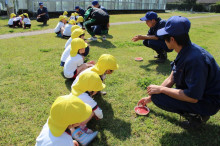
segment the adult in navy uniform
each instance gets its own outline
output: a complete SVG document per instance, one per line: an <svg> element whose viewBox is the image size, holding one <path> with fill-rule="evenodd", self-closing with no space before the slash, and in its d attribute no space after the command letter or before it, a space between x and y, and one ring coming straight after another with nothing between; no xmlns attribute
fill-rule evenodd
<svg viewBox="0 0 220 146"><path fill-rule="evenodd" d="M199 46L191 42L188 34L190 27L191 23L187 18L179 16L173 16L167 20L165 27L157 31L157 36L163 36L167 45L169 49L174 49L178 54L176 58L172 64L172 71L170 75L160 86L154 85L150 85L147 89L149 96L141 99L138 103L144 105L152 101L155 105L164 110L171 112L177 113L185 117L188 120L184 122L184 126L195 128L198 128L207 121L210 117L218 112L220 107L220 68L211 54ZM177 88L171 88L175 84Z"/></svg>
<svg viewBox="0 0 220 146"><path fill-rule="evenodd" d="M40 7L37 12L38 17L37 15L37 21L39 22L43 22L43 25L46 25L48 20L49 20L49 16L48 13L47 8L43 6L43 2L39 2L39 5Z"/></svg>
<svg viewBox="0 0 220 146"><path fill-rule="evenodd" d="M138 35L132 38L132 41L137 42L135 41L144 40L143 43L145 46L151 48L156 51L158 55L153 57L158 58L157 62L161 63L165 61L166 61L167 57L167 52L171 52L173 50L169 50L167 47L163 38L157 36L157 31L165 26L166 21L158 17L157 13L156 13L152 11L146 13L145 17L143 17L139 20L144 21L146 21L146 23L150 29L149 30L147 35Z"/></svg>
<svg viewBox="0 0 220 146"><path fill-rule="evenodd" d="M78 15L84 17L85 11L86 10L84 10L78 6L75 7L76 13L80 14Z"/></svg>

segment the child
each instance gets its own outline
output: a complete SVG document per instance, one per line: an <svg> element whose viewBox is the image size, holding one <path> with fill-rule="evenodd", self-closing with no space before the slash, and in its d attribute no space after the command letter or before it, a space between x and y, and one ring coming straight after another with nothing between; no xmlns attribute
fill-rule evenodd
<svg viewBox="0 0 220 146"><path fill-rule="evenodd" d="M72 39L76 38L80 38L84 40L85 33L86 32L81 29L81 28L77 28L79 29L76 29L72 32L71 37ZM61 57L61 62L60 66L64 66L65 63L67 58L69 57L71 48L71 45L69 45L64 51Z"/></svg>
<svg viewBox="0 0 220 146"><path fill-rule="evenodd" d="M13 21L16 16L14 13L11 13L10 16L10 18L8 22L8 26L11 28L13 27Z"/></svg>
<svg viewBox="0 0 220 146"><path fill-rule="evenodd" d="M72 38L70 37L67 41L65 45L65 50L67 47L67 46L71 44ZM73 25L71 28L71 35L72 33L75 29L80 28L78 25Z"/></svg>
<svg viewBox="0 0 220 146"><path fill-rule="evenodd" d="M71 30L72 26L76 24L75 20L70 20L68 24L65 25L63 33L63 37L69 38L71 35Z"/></svg>
<svg viewBox="0 0 220 146"><path fill-rule="evenodd" d="M13 19L13 26L15 29L16 26L22 28L22 20L24 16L23 15L22 13L21 15L20 15L17 17Z"/></svg>
<svg viewBox="0 0 220 146"><path fill-rule="evenodd" d="M50 112L50 115L47 121L36 140L36 146L54 145L58 145L71 146L75 145L77 146L79 141L83 145L86 145L94 139L98 133L99 132L94 132L90 134L85 133L84 131L79 128L75 129L75 127L77 127L82 124L86 123L92 116L92 110L90 106L82 102L77 96L73 95L67 95L65 96L61 96L56 99L52 105ZM79 87L83 86L82 90L79 90L75 87L73 91L76 93L79 93L87 91L97 91L101 90L106 87L105 86L101 81L98 75L93 72L88 72L88 73L81 76L79 80L82 82L78 82L77 86ZM76 141L77 139L78 142L72 140L72 136ZM89 82L91 84L85 84Z"/></svg>
<svg viewBox="0 0 220 146"><path fill-rule="evenodd" d="M71 13L70 20L75 20L76 22L75 13Z"/></svg>
<svg viewBox="0 0 220 146"><path fill-rule="evenodd" d="M75 79L75 78L79 73L87 68L93 66L90 64L84 63L83 56L79 54L81 54L85 53L85 48L88 46L83 39L79 38L76 38L72 40L71 45L70 55L67 59L64 65L64 76L67 78L71 78Z"/></svg>
<svg viewBox="0 0 220 146"><path fill-rule="evenodd" d="M54 31L57 35L57 37L62 37L61 28L64 27L65 17L62 15L59 16L59 21L55 29L54 30Z"/></svg>
<svg viewBox="0 0 220 146"><path fill-rule="evenodd" d="M66 16L67 18L68 13L69 12L65 11L63 12L63 16Z"/></svg>
<svg viewBox="0 0 220 146"><path fill-rule="evenodd" d="M81 27L82 28L83 28L83 24L84 20L82 16L79 16L77 20L77 25Z"/></svg>
<svg viewBox="0 0 220 146"><path fill-rule="evenodd" d="M27 13L22 14L24 15L24 20L23 18L24 25L24 29L26 29L26 27L31 28L31 22Z"/></svg>
<svg viewBox="0 0 220 146"><path fill-rule="evenodd" d="M75 12L74 13L75 16L76 22L79 16L79 14Z"/></svg>
<svg viewBox="0 0 220 146"><path fill-rule="evenodd" d="M98 61L94 66L87 69L82 72L83 73L88 71L92 71L98 74L101 78L103 81L105 78L106 74L112 74L114 70L118 69L119 66L118 65L116 61L115 57L109 54L102 54L98 60ZM72 85L71 88L75 85L78 80L78 76L77 76Z"/></svg>

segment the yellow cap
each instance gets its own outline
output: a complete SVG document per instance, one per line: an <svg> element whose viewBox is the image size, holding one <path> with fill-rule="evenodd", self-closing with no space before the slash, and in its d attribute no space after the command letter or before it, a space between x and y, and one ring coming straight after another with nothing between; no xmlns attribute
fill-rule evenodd
<svg viewBox="0 0 220 146"><path fill-rule="evenodd" d="M59 16L59 21L61 21L66 18L62 15Z"/></svg>
<svg viewBox="0 0 220 146"><path fill-rule="evenodd" d="M77 29L76 29L72 32L71 37L72 39L77 38L81 35L85 34L85 31L83 29L79 28Z"/></svg>
<svg viewBox="0 0 220 146"><path fill-rule="evenodd" d="M67 22L68 21L68 17L66 16L64 16L64 18Z"/></svg>
<svg viewBox="0 0 220 146"><path fill-rule="evenodd" d="M105 88L105 84L103 84L101 79L99 75L96 73L92 71L87 71L79 75L79 78L77 82L73 85L72 90L73 91L71 91L73 95L78 96L87 91L100 91Z"/></svg>
<svg viewBox="0 0 220 146"><path fill-rule="evenodd" d="M28 14L29 13L24 13L23 15L27 17L29 17Z"/></svg>
<svg viewBox="0 0 220 146"><path fill-rule="evenodd" d="M20 15L19 16L19 17L23 17L25 15L22 14Z"/></svg>
<svg viewBox="0 0 220 146"><path fill-rule="evenodd" d="M102 54L99 59L97 63L95 65L91 70L95 72L100 75L104 74L106 70L115 70L119 68L119 67L116 61L115 57L109 54Z"/></svg>
<svg viewBox="0 0 220 146"><path fill-rule="evenodd" d="M84 20L82 16L79 16L77 19L77 23L84 22Z"/></svg>
<svg viewBox="0 0 220 146"><path fill-rule="evenodd" d="M79 16L79 14L75 12L74 11L75 16Z"/></svg>
<svg viewBox="0 0 220 146"><path fill-rule="evenodd" d="M70 56L73 57L77 55L79 49L82 49L87 47L88 45L87 44L83 39L79 38L75 38L73 39L72 39L71 43Z"/></svg>
<svg viewBox="0 0 220 146"><path fill-rule="evenodd" d="M75 20L71 20L70 19L69 24L74 25L76 24Z"/></svg>
<svg viewBox="0 0 220 146"><path fill-rule="evenodd" d="M71 16L75 16L75 13L71 13Z"/></svg>
<svg viewBox="0 0 220 146"><path fill-rule="evenodd" d="M15 13L11 13L10 16L10 18L12 18L16 16L16 14Z"/></svg>
<svg viewBox="0 0 220 146"><path fill-rule="evenodd" d="M82 100L75 96L71 95L67 95L65 96L61 96L56 99L52 105L50 112L49 120L48 121L48 125L50 130L53 135L53 136L58 137L62 135L68 126L73 124L80 123L88 119L90 116L92 112L92 111L91 107L83 102Z"/></svg>
<svg viewBox="0 0 220 146"><path fill-rule="evenodd" d="M72 32L76 29L81 28L81 27L77 25L73 25L71 28L71 32Z"/></svg>
<svg viewBox="0 0 220 146"><path fill-rule="evenodd" d="M68 13L69 12L65 11L64 10L63 15L68 15Z"/></svg>

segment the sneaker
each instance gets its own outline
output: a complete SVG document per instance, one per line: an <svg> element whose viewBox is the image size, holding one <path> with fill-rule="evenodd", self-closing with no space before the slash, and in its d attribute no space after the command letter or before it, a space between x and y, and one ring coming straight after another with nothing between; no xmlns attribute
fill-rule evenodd
<svg viewBox="0 0 220 146"><path fill-rule="evenodd" d="M97 37L90 37L92 38L88 38L88 40L95 41L97 41Z"/></svg>
<svg viewBox="0 0 220 146"><path fill-rule="evenodd" d="M102 40L105 41L106 40L106 36L104 35L103 34Z"/></svg>
<svg viewBox="0 0 220 146"><path fill-rule="evenodd" d="M158 63L164 63L167 59L167 53L164 49L160 55L159 53L159 58L155 61Z"/></svg>
<svg viewBox="0 0 220 146"><path fill-rule="evenodd" d="M103 95L106 95L108 93L105 91L101 91L102 96Z"/></svg>
<svg viewBox="0 0 220 146"><path fill-rule="evenodd" d="M90 134L85 133L84 131L79 128L78 128L73 132L72 137L82 145L85 146L87 145L97 136L98 132L99 131L96 131Z"/></svg>
<svg viewBox="0 0 220 146"><path fill-rule="evenodd" d="M159 53L158 55L155 55L154 58L160 58L160 57Z"/></svg>
<svg viewBox="0 0 220 146"><path fill-rule="evenodd" d="M181 115L187 119L187 121L183 121L182 123L182 127L188 129L186 128L191 128L196 129L200 127L207 122L210 118L210 116L203 116L195 114L190 114L188 113Z"/></svg>
<svg viewBox="0 0 220 146"><path fill-rule="evenodd" d="M64 67L65 62L62 62L61 60L60 66Z"/></svg>

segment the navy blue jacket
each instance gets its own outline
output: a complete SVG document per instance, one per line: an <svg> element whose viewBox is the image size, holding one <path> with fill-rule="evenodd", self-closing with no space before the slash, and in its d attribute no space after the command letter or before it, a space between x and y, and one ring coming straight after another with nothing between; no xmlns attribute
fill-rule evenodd
<svg viewBox="0 0 220 146"><path fill-rule="evenodd" d="M45 14L45 18L49 18L48 12L46 7L43 7L42 11L40 8L39 8L37 12L37 15L39 15L43 13L47 13Z"/></svg>
<svg viewBox="0 0 220 146"><path fill-rule="evenodd" d="M80 8L79 11L75 11L81 16L84 17L85 11L84 10Z"/></svg>
<svg viewBox="0 0 220 146"><path fill-rule="evenodd" d="M150 28L149 32L148 30L148 35L154 35L158 37L157 35L157 31L160 29L165 27L166 21L167 20L162 20L161 18L157 18L156 22L157 20L157 22L155 26Z"/></svg>
<svg viewBox="0 0 220 146"><path fill-rule="evenodd" d="M200 100L205 100L209 102L211 102L215 104L220 104L220 69L218 65L212 55L205 50L199 46L190 42L188 46L182 48L180 52L178 54L174 62L172 63L171 64L174 75L174 80L177 89L181 89L183 90L185 95L192 98Z"/></svg>

